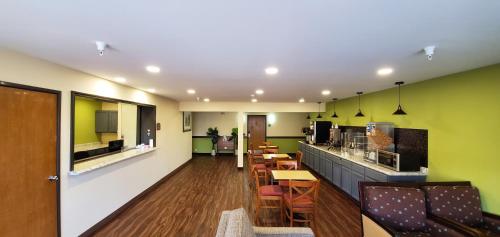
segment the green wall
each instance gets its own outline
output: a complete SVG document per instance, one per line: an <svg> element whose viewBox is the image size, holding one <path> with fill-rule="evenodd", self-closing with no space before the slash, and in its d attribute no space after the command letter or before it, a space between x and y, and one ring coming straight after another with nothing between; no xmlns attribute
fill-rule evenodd
<svg viewBox="0 0 500 237"><path fill-rule="evenodd" d="M278 138L268 137L267 141L271 141L274 145L278 145L280 149L280 152L287 153L295 153L298 149L298 141L305 139L291 138ZM192 153L210 153L212 144L209 138L201 137L203 138L197 137L193 137L193 144ZM247 150L247 140L245 137L243 146L245 154Z"/></svg>
<svg viewBox="0 0 500 237"><path fill-rule="evenodd" d="M333 112L333 104L328 102L325 117L341 125L365 126L367 122L373 121L382 122L393 122L398 127L427 129L429 136L429 181L469 180L479 188L482 198L483 208L487 211L500 214L500 187L498 183L500 167L500 141L498 137L500 133L500 64L446 76L412 84L405 85L401 88L403 109L407 112L407 116L396 116L392 115L397 106L397 88L389 89L361 96L361 109L366 117L359 118L354 116L358 109L357 96L338 101L336 108L339 118L333 120L330 117ZM313 113L312 118L317 115Z"/></svg>
<svg viewBox="0 0 500 237"><path fill-rule="evenodd" d="M99 135L95 133L95 111L100 110L102 106L100 102L92 100L76 97L75 100L75 144L80 144L96 142L100 141Z"/></svg>
<svg viewBox="0 0 500 237"><path fill-rule="evenodd" d="M192 140L192 152L195 153L211 153L212 147L212 143L210 138L200 137L202 138L197 137L193 137Z"/></svg>

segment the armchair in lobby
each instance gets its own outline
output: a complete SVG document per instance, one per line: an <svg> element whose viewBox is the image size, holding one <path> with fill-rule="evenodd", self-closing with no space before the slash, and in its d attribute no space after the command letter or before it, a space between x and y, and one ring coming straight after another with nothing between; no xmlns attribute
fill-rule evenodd
<svg viewBox="0 0 500 237"><path fill-rule="evenodd" d="M422 188L426 195L427 211L435 220L441 223L449 225L466 232L471 236L500 236L500 216L489 213L483 212L481 208L481 203L479 190L475 187L471 186L470 182L434 182L425 184Z"/></svg>
<svg viewBox="0 0 500 237"><path fill-rule="evenodd" d="M437 222L427 217L425 198L425 193L416 184L402 183L370 182L359 182L361 216L363 236L367 237L378 236L448 236L452 237L459 236L468 236L463 232Z"/></svg>

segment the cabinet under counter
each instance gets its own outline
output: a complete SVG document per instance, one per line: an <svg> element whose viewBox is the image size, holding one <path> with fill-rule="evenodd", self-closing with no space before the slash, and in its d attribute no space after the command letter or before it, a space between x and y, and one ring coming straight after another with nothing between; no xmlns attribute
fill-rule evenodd
<svg viewBox="0 0 500 237"><path fill-rule="evenodd" d="M328 150L327 147L318 146L307 144L303 142L299 142L299 149L303 154L303 163L311 169L333 184L341 189L355 199L359 201L358 182L362 181L383 182L424 182L428 173L418 172L399 172L391 170L363 160L363 157Z"/></svg>

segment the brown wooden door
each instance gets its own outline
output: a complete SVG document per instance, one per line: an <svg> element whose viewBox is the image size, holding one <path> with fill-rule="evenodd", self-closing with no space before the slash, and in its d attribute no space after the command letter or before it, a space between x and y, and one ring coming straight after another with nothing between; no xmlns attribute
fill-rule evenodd
<svg viewBox="0 0 500 237"><path fill-rule="evenodd" d="M48 177L57 175L58 157L58 106L59 94L6 87L0 85L0 172L1 176L0 181L0 236L58 236L58 180L49 182Z"/></svg>
<svg viewBox="0 0 500 237"><path fill-rule="evenodd" d="M248 115L247 120L247 130L249 138L248 139L248 143L247 145L253 144L255 149L256 147L260 145L265 141L266 141L266 123L267 123L265 115Z"/></svg>

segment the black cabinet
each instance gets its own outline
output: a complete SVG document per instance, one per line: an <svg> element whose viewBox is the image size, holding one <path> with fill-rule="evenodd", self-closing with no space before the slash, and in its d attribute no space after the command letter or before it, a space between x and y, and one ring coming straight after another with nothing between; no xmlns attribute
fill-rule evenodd
<svg viewBox="0 0 500 237"><path fill-rule="evenodd" d="M107 111L101 110L99 111L95 111L95 132L98 133L116 133L118 130L118 112L116 111Z"/></svg>

